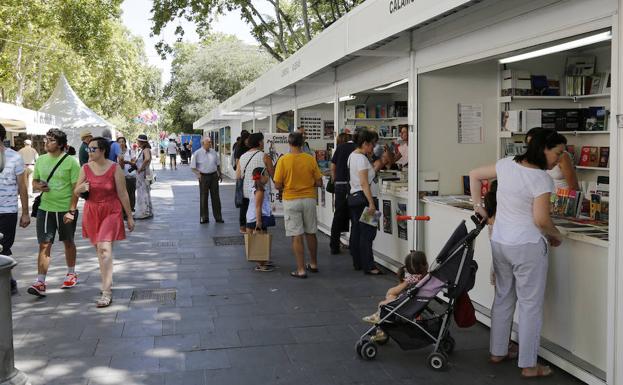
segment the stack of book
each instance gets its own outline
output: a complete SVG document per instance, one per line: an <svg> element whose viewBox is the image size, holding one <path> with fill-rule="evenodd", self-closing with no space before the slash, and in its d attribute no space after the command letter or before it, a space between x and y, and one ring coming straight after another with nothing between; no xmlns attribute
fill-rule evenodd
<svg viewBox="0 0 623 385"><path fill-rule="evenodd" d="M580 214L582 206L583 195L581 191L579 191L563 188L557 188L556 193L552 195L552 212L554 215L571 217L578 217Z"/></svg>
<svg viewBox="0 0 623 385"><path fill-rule="evenodd" d="M598 167L607 168L609 163L609 147L607 146L600 147L594 146L582 146L578 165L584 167Z"/></svg>

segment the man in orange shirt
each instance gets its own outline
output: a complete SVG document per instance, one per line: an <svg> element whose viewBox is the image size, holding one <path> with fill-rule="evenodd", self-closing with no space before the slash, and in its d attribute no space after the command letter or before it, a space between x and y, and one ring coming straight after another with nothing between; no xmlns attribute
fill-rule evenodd
<svg viewBox="0 0 623 385"><path fill-rule="evenodd" d="M313 272L318 272L317 259L317 240L316 236L317 228L316 207L317 187L322 187L322 177L315 158L301 150L305 139L301 133L296 132L289 135L288 140L290 147L290 153L281 157L277 164L274 177L275 186L282 191L286 236L292 237L292 247L296 258L297 270L291 272L291 276L298 278L307 278L306 270ZM305 266L305 250L304 239L308 240L307 245L310 256L310 263Z"/></svg>

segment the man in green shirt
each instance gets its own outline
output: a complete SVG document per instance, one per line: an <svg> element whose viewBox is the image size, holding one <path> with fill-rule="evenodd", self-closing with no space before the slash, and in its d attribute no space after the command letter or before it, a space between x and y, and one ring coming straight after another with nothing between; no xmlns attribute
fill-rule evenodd
<svg viewBox="0 0 623 385"><path fill-rule="evenodd" d="M76 247L74 241L77 217L77 208L78 197L73 193L80 171L80 167L74 157L65 156L64 150L67 145L67 135L59 129L51 129L46 133L45 144L46 154L39 157L36 162L33 178L33 188L42 192L40 205L37 214L36 223L39 246L38 263L38 273L36 282L28 289L28 293L40 297L44 297L46 290L45 282L50 260L51 248L57 231L60 239L64 244L66 260L68 271L61 288L67 289L77 285L77 276L75 272L76 256ZM59 165L52 175L52 169L58 164ZM48 180L51 173L52 177Z"/></svg>

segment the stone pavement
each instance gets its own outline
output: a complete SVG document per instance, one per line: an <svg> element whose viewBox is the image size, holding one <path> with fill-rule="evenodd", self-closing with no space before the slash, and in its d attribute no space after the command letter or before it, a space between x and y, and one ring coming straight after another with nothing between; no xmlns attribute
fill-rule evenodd
<svg viewBox="0 0 623 385"><path fill-rule="evenodd" d="M135 232L114 247L114 303L107 309L95 309L94 302L99 293L99 270L94 248L77 233L79 286L70 290L58 289L66 270L61 245L54 245L47 299L38 299L25 292L36 275L36 240L34 223L27 229L18 231L14 254L19 263L14 272L20 286L20 295L13 297L16 366L27 374L34 385L79 385L120 384L129 385L276 384L327 385L350 384L521 384L519 370L511 363L487 365L488 329L480 325L464 330L453 327L452 332L457 342L448 370L442 373L432 372L425 364L430 348L404 352L393 342L381 347L376 361L363 361L356 356L354 345L366 326L359 318L372 312L394 279L389 274L381 277L366 276L352 270L348 254L329 256L328 238L319 236L319 272L304 280L288 277L295 263L280 220L273 231L273 259L281 267L272 273L253 272L253 265L245 261L243 245L216 246L213 237L238 236L237 212L233 204L233 183L221 186L225 224L199 224L197 183L186 165L175 171L160 171L152 194L156 214L153 220L138 221ZM540 384L579 383L555 367L555 375ZM143 289L158 289L159 299L145 299Z"/></svg>

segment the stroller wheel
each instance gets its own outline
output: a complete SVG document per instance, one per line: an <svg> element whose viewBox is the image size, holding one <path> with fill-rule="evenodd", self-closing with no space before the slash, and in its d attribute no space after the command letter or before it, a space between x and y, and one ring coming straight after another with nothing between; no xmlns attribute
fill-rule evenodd
<svg viewBox="0 0 623 385"><path fill-rule="evenodd" d="M455 346L455 342L454 338L449 335L446 336L446 337L442 339L440 346L441 350L448 355L453 353Z"/></svg>
<svg viewBox="0 0 623 385"><path fill-rule="evenodd" d="M360 353L362 358L366 360L372 360L376 357L377 351L377 347L375 343L371 342L365 342L361 348Z"/></svg>
<svg viewBox="0 0 623 385"><path fill-rule="evenodd" d="M444 353L440 352L433 352L428 356L427 360L428 366L432 369L437 371L441 371L445 369L447 365L447 357Z"/></svg>
<svg viewBox="0 0 623 385"><path fill-rule="evenodd" d="M364 343L364 341L363 340L359 340L356 344L355 349L356 347L356 351L359 357L363 358L362 352L361 350Z"/></svg>

